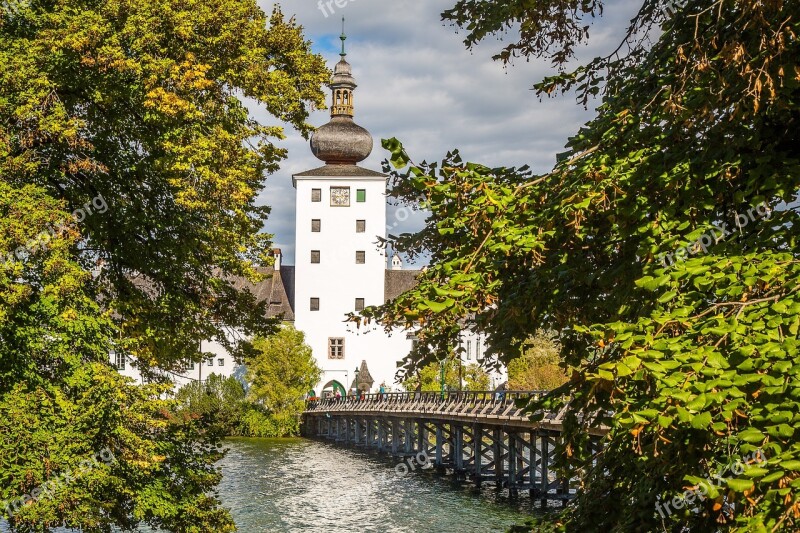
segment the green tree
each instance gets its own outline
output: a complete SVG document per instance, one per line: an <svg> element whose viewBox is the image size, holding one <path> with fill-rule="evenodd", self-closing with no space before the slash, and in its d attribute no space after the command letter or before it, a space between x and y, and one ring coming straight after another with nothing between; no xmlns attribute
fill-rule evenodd
<svg viewBox="0 0 800 533"><path fill-rule="evenodd" d="M242 97L253 99L274 117L308 134L307 111L325 105L321 84L329 79L322 59L312 53L300 27L276 10L267 17L253 0L213 2L63 0L55 3L28 2L0 3L0 294L0 498L13 501L58 476L67 476L46 498L35 498L12 513L11 526L20 531L42 531L62 523L89 531L108 531L112 525L128 529L143 523L164 531L232 531L232 520L213 495L220 476L212 464L220 458L217 431L199 420L174 416L177 404L161 399L171 385L134 386L112 370L107 359L110 348L132 353L146 375L154 368L176 370L188 359L199 361L198 342L214 338L240 356L248 344L230 342L225 332L231 327L247 335L272 333L275 324L264 320L264 306L233 284L234 275L257 280L255 265L265 263L270 237L260 233L269 208L255 206L265 173L273 172L286 153L274 143L283 136L281 127L257 122L248 112ZM72 477L80 461L107 447L117 460Z"/></svg>
<svg viewBox="0 0 800 533"><path fill-rule="evenodd" d="M800 418L800 368L796 360L800 322L797 191L800 184L800 42L800 3L692 0L670 4L645 0L616 51L567 71L575 46L587 39L586 18L601 15L604 3L555 0L536 2L462 0L443 17L466 29L468 46L510 27L520 31L497 57L506 62L517 56L550 58L562 71L536 85L540 95L575 89L581 102L601 95L597 116L572 137L551 174L533 176L528 169L491 168L462 161L455 151L438 164L414 164L396 139L384 143L392 153L394 195L430 209L431 216L421 233L398 238L397 248L431 254L432 264L412 291L365 315L389 325L416 326L422 349L407 363L410 371L431 362L454 343L454 323L474 313L477 327L489 334L490 354L508 362L539 328L559 332L562 364L575 369L568 383L545 402L555 408L564 392L571 398L560 455L565 473L583 477L582 490L561 521L566 530L652 531L687 530L794 531L800 527ZM590 458L587 428L609 427L602 453ZM767 457L764 463L738 466L760 448ZM705 494L682 505L687 490ZM665 501L682 504L665 511Z"/></svg>
<svg viewBox="0 0 800 533"><path fill-rule="evenodd" d="M275 323L263 319L266 304L234 285L233 276L258 279L254 265L269 264L270 235L261 233L270 208L256 205L266 174L274 172L287 152L274 144L284 136L279 119L307 135L312 129L306 122L309 109L324 107L323 85L330 77L321 56L314 55L295 20L286 20L278 8L268 17L253 0L177 1L67 0L55 3L21 2L0 6L0 177L15 187L34 183L53 198L63 199L71 212L101 197L108 210L93 213L80 222L82 245L72 250L85 266L104 265L97 279L104 303L111 309L125 347L147 372L152 366L175 371L187 360L201 361L196 347L201 340L215 339L239 356L248 344L229 340L228 328L235 328L247 337L270 334ZM250 98L275 118L273 125L259 123L249 112L242 97Z"/></svg>
<svg viewBox="0 0 800 533"><path fill-rule="evenodd" d="M115 324L97 302L92 276L75 261L73 251L81 236L68 225L62 232L49 232L69 216L63 204L35 185L14 188L0 180L0 251L22 250L14 261L0 263L0 392L0 517L7 517L15 532L49 531L62 524L87 531L109 531L112 525L131 529L142 523L166 531L234 531L233 522L212 492L220 477L213 464L222 457L216 445L220 436L193 420L173 417L174 402L162 399L172 387L165 385L136 386L108 365ZM92 459L99 454L103 461Z"/></svg>
<svg viewBox="0 0 800 533"><path fill-rule="evenodd" d="M239 430L244 413L248 406L244 386L234 377L225 378L216 374L211 374L204 382L194 381L183 386L176 395L176 400L180 407L180 412L187 413L204 419L210 423L219 425L218 431L225 435L235 435Z"/></svg>
<svg viewBox="0 0 800 533"><path fill-rule="evenodd" d="M462 389L461 379L463 382L463 390L470 391L485 391L490 389L490 377L487 371L479 365L472 363L465 365L460 369L458 361L453 359L447 359L445 363L445 386L447 390L457 391ZM426 365L417 372L408 375L402 385L409 391L416 391L420 383L422 384L421 390L425 392L441 391L441 363L437 362Z"/></svg>
<svg viewBox="0 0 800 533"><path fill-rule="evenodd" d="M522 345L523 352L520 357L512 360L508 363L508 389L513 390L553 390L563 385L568 381L568 377L561 366L560 347L558 341L550 334L539 331Z"/></svg>
<svg viewBox="0 0 800 533"><path fill-rule="evenodd" d="M284 434L297 433L299 416L305 408L305 400L309 391L313 389L321 378L322 373L313 356L312 350L305 342L305 334L288 324L282 326L276 334L270 337L257 339L253 342L255 354L247 360L247 380L250 385L248 396L250 400L264 407L281 426L286 428Z"/></svg>

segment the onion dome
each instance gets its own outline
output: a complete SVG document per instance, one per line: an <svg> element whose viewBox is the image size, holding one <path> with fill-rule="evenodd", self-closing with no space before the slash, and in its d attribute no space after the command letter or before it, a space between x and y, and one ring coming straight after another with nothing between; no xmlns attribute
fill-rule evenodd
<svg viewBox="0 0 800 533"><path fill-rule="evenodd" d="M353 121L354 111L354 91L357 85L353 76L351 66L346 60L345 41L347 37L343 32L340 37L342 44L341 60L336 64L330 84L332 92L331 121L316 130L311 139L311 150L316 157L328 164L352 165L364 160L371 154L373 147L373 139L370 133Z"/></svg>

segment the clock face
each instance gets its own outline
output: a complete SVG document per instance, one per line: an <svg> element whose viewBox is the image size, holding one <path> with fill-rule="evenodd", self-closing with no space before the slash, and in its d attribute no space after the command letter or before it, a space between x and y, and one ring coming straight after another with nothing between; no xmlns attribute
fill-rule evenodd
<svg viewBox="0 0 800 533"><path fill-rule="evenodd" d="M331 187L331 206L350 207L350 187Z"/></svg>

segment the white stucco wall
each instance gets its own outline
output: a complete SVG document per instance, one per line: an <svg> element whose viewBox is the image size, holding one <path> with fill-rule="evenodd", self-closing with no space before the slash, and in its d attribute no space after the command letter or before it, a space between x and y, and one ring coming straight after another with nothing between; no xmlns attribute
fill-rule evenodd
<svg viewBox="0 0 800 533"><path fill-rule="evenodd" d="M209 366L207 361L202 364L194 363L193 368L180 373L168 374L170 378L174 380L176 392L184 385L193 381L204 381L212 374L228 377L232 376L240 367L220 343L209 341L203 341L201 348L204 353L214 355L211 359L213 366ZM139 384L143 383L142 376L133 357L127 356L124 369L119 370L121 374L132 379ZM116 353L112 352L109 357L112 364L116 364Z"/></svg>
<svg viewBox="0 0 800 533"><path fill-rule="evenodd" d="M323 373L323 379L314 391L320 395L323 386L332 380L338 381L348 390L354 378L354 371L366 359L376 389L384 380L389 388L393 385L398 361L410 352L411 343L402 332L390 337L375 328L360 331L353 325L344 322L347 313L354 312L357 298L364 298L366 307L384 304L384 288L387 263L385 250L378 247L378 236L385 236L386 218L386 178L377 177L295 177L297 230L296 241L295 327L306 334L306 338ZM351 187L351 201L348 207L331 206L331 187ZM328 358L330 338L345 338L345 358L340 360ZM366 233L356 233L356 220L366 220ZM365 251L366 264L356 264L356 251ZM312 189L321 189L321 202L312 202ZM311 264L311 251L320 251L320 264ZM320 298L320 311L311 311L311 298ZM366 191L366 201L362 203L356 201L358 188ZM313 219L321 220L320 233L311 232Z"/></svg>

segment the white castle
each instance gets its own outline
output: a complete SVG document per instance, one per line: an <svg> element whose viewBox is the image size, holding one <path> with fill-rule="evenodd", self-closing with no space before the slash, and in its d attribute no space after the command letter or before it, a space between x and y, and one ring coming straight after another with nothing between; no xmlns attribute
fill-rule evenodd
<svg viewBox="0 0 800 533"><path fill-rule="evenodd" d="M410 352L415 341L413 331L394 330L390 335L379 326L359 330L352 324L345 322L347 314L383 304L414 286L419 270L404 270L401 258L395 254L388 269L386 249L378 245L379 237L384 237L387 225L387 175L357 166L372 153L373 139L369 132L353 122L356 83L346 58L343 33L341 60L336 64L330 85L333 97L330 122L318 129L311 138L311 150L324 166L294 175L293 184L296 190L296 266L283 265L281 250L275 250L274 272L263 282L250 288L260 301L269 300L269 317L279 317L304 333L322 373L322 379L311 393L316 396L345 395L355 390L376 391L385 383L387 391L402 389L395 379L399 364ZM215 342L204 342L200 350L215 355L203 364L189 364L183 374L173 376L178 386L193 380L204 381L211 373L225 376L242 375L242 370L222 346ZM464 364L479 362L485 352L484 339L466 329L461 336ZM112 360L122 373L136 379L142 379L128 357L112 353ZM506 379L504 373L491 373L492 387L499 385Z"/></svg>

